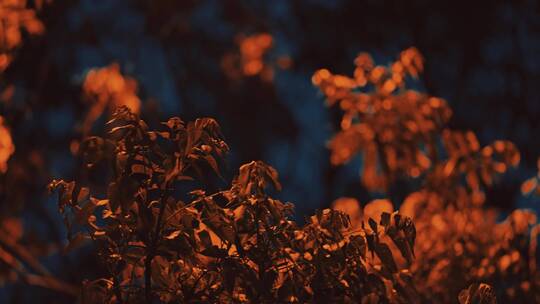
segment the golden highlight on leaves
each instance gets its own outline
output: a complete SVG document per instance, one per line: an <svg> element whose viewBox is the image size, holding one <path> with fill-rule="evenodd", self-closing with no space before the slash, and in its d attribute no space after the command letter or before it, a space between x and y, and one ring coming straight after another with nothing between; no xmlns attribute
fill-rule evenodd
<svg viewBox="0 0 540 304"><path fill-rule="evenodd" d="M483 283L478 284L471 284L468 289L464 289L459 295L459 303L462 304L495 304L497 303L495 295L495 291L493 289L490 285Z"/></svg>
<svg viewBox="0 0 540 304"><path fill-rule="evenodd" d="M371 190L383 190L398 177L402 175L417 178L431 166L429 154L435 147L436 143L434 139L451 116L451 111L444 100L405 89L405 81L408 76L417 77L423 69L423 60L417 49L412 48L402 52L397 61L388 66L376 66L370 56L364 53L359 54L355 61L356 67L353 78L342 75L335 75L326 69L319 70L312 76L312 81L325 96L330 106L337 104L344 113L341 123L341 131L336 134L329 143L332 164L337 165L347 162L358 154L363 156L364 170L360 173L365 186ZM366 92L368 83L373 87L373 92Z"/></svg>
<svg viewBox="0 0 540 304"><path fill-rule="evenodd" d="M105 67L92 69L87 73L82 86L83 93L91 105L83 126L84 131L88 131L95 120L108 108L109 113L113 113L118 108L125 106L129 108L133 113L139 113L141 106L141 102L137 95L137 91L138 85L135 79L122 75L120 71L120 67L117 62Z"/></svg>
<svg viewBox="0 0 540 304"><path fill-rule="evenodd" d="M0 2L0 72L6 69L13 59L13 53L22 43L23 31L31 35L41 35L45 30L44 26L40 20L36 17L36 9L30 8L27 0L4 0ZM36 6L39 10L40 5Z"/></svg>
<svg viewBox="0 0 540 304"><path fill-rule="evenodd" d="M8 128L4 124L4 120L2 116L0 116L0 173L4 173L7 171L8 167L7 163L10 157L15 151L15 147L12 140L11 134Z"/></svg>
<svg viewBox="0 0 540 304"><path fill-rule="evenodd" d="M363 213L360 204L356 199L352 198L343 197L335 200L332 204L332 209L343 213L348 215L350 219L352 227L359 228L361 225L363 217Z"/></svg>
<svg viewBox="0 0 540 304"><path fill-rule="evenodd" d="M485 205L486 191L503 174L519 163L521 155L513 143L502 140L483 146L473 132L452 130L446 126L452 112L444 100L406 89L407 79L419 77L424 61L416 48L402 51L396 61L387 66L377 66L368 54L359 54L353 77L333 74L325 68L317 71L311 79L325 95L329 105L339 106L343 113L338 132L329 143L332 165L343 164L360 154L363 158L362 181L369 191L385 190L393 200L395 182L406 183L403 202L376 198L363 206L354 198L340 198L332 203L332 209L319 210L300 226L292 220L293 205L270 197L272 191L281 189L277 170L262 161L252 161L241 166L230 186L214 192L204 188L204 177L213 172L220 177L221 161L228 150L216 121L206 117L187 123L175 116L153 131L126 105L118 107L107 124L110 130L107 137L92 136L70 147L83 158L86 168L111 166L111 177L100 185L87 186L79 181L53 180L48 189L58 191L58 208L66 225L69 251L90 239L110 273L105 278L84 282L80 301L86 303L315 303L496 303L495 293L505 303L540 303L540 277L537 271L537 239L540 229L535 212L518 208L501 221L496 210ZM84 91L105 109L126 80L113 65L90 73ZM240 44L240 52L247 58L261 58L272 43L271 36L257 36ZM238 75L256 75L262 71L256 64ZM531 193L538 184L537 180L524 183L524 193ZM4 262L14 261L8 253L0 252ZM16 222L6 226L16 231Z"/></svg>
<svg viewBox="0 0 540 304"><path fill-rule="evenodd" d="M248 77L259 76L263 81L270 82L273 80L275 68L288 69L292 64L292 59L286 55L279 56L278 58L271 58L268 54L274 43L274 38L268 33L256 33L248 36L242 35L236 36L236 43L238 47L237 51L228 53L224 55L221 61L221 67L225 74L231 79L238 80L244 77Z"/></svg>
<svg viewBox="0 0 540 304"><path fill-rule="evenodd" d="M262 71L263 67L263 63L262 58L265 52L272 46L273 40L272 36L266 33L262 33L240 38L239 41L243 73L248 76L252 76L258 74Z"/></svg>
<svg viewBox="0 0 540 304"><path fill-rule="evenodd" d="M475 282L498 282L500 296L511 303L540 302L540 278L536 269L537 251L537 237L540 226L534 213L528 210L515 210L502 222L497 221L497 211L484 207L485 189L493 185L500 175L519 164L520 154L513 142L499 140L482 147L473 131L455 131L445 127L452 112L444 100L405 89L406 76L418 77L423 67L422 58L416 49L410 49L401 53L397 61L387 66L376 66L369 54L360 54L355 61L356 67L353 78L333 74L326 69L319 70L312 76L312 82L321 90L330 106L337 105L343 112L340 128L329 143L332 164L337 165L345 163L357 155L363 156L362 183L370 190L388 190L393 181L402 177L419 178L421 182L402 202L399 213L414 220L417 232L414 250L416 259L409 264L415 286L420 291L418 301L424 303L454 303L459 292L459 303L496 303L493 289L484 284L467 286ZM340 199L333 204L341 210L345 209L350 218L359 218L374 231L380 230L378 222L384 223L386 215L392 212L392 201L377 200L365 206L363 212L355 199ZM527 194L538 190L538 176L523 183L522 192ZM398 248L390 246L390 252L397 257Z"/></svg>
<svg viewBox="0 0 540 304"><path fill-rule="evenodd" d="M388 213L392 213L394 210L392 202L386 199L376 199L365 205L363 209L363 216L365 220L371 218L378 222L380 221L381 215L384 212Z"/></svg>
<svg viewBox="0 0 540 304"><path fill-rule="evenodd" d="M537 175L528 179L522 184L521 189L522 194L527 195L533 193L537 196L540 196L540 158L538 158L537 163L538 171Z"/></svg>

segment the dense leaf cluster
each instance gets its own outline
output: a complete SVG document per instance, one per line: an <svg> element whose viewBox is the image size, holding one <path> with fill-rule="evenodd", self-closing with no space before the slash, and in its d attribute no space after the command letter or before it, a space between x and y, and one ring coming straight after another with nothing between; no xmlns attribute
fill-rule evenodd
<svg viewBox="0 0 540 304"><path fill-rule="evenodd" d="M152 125L157 120L153 101L140 99L136 80L121 73L119 64L89 69L81 83L73 83L72 54L59 62L53 58L80 52L65 52L58 36L68 36L70 48L104 38L88 19L77 33L68 33L59 15L73 16L70 6L61 3L42 15L43 5L52 1L0 0L0 77L0 201L0 284L16 288L11 301L25 301L16 282L37 287L38 295L78 295L82 303L226 302L274 302L449 303L495 303L497 296L502 303L540 302L540 283L537 268L537 234L540 229L534 212L518 209L502 220L495 209L485 207L486 190L521 159L515 145L502 139L482 147L473 132L448 128L452 112L445 100L407 89L409 78L417 78L425 66L417 48L405 50L389 66L377 65L367 53L359 54L352 78L321 69L312 78L332 106L337 104L343 113L339 131L330 142L331 164L341 165L362 154L362 181L368 191L383 191L390 199L376 199L364 205L351 198L341 198L329 209L319 211L300 226L291 220L293 205L271 198L270 193L281 188L275 169L259 161L242 165L229 189L219 191L204 183L211 170L220 177L220 162L228 149L214 120L202 118L188 124L175 117L153 131L137 115L142 115ZM291 66L291 59L273 52L283 46L283 34L273 26L258 26L248 35L236 33L236 49L230 49L221 35L206 35L184 20L200 3L137 1L144 11L150 31L155 31L168 50L176 50L174 40L182 46L181 58L179 83L182 88L184 116L200 110L189 97L201 87L219 96L220 111L230 112L227 128L239 121L231 134L250 129L249 150L262 146L260 126L286 125L285 132L293 134L287 119L278 121L267 109L280 113L273 81L274 73ZM64 240L49 238L57 233L55 222L42 202L43 185L49 181L68 147L72 154L80 156L93 177L87 180L86 171L73 168L76 182L52 181L50 188L59 192L59 207L68 231L68 251L91 242L108 274L98 279L87 271L97 265L77 256L76 266L65 255L53 274L46 269L49 258L56 255ZM500 94L512 101L531 100L525 71L520 68L525 62L504 70L511 78L520 73L520 95ZM67 125L63 133L47 124L56 110L65 110ZM25 36L41 36L47 24L47 39L20 50L21 60L15 60ZM95 132L103 116L111 117L108 137L84 137ZM523 183L523 194L540 194L539 174ZM312 58L301 48L294 62L303 72ZM404 200L391 194L404 180L409 191ZM258 18L250 18L234 29L243 31ZM226 2L223 6L235 12L244 5ZM270 119L262 121L252 110L259 108ZM327 55L328 51L317 52L307 39L308 52ZM323 29L308 28L319 40ZM210 61L208 72L201 68L200 61ZM471 67L475 59L467 55L464 60ZM93 278L80 284L73 277ZM323 48L340 49L334 41ZM528 107L515 107L519 117ZM60 20L60 30L48 26ZM384 16L398 18L384 9ZM74 276L71 270L86 269ZM461 77L471 73L466 66ZM212 67L221 65L221 74ZM260 97L252 104L252 95Z"/></svg>
<svg viewBox="0 0 540 304"><path fill-rule="evenodd" d="M400 213L413 219L418 232L415 250L417 257L411 268L416 286L421 292L420 302L455 302L455 295L472 284L484 282L494 285L500 298L505 301L517 302L540 301L540 278L536 269L536 242L538 226L534 211L516 209L504 222L498 222L496 210L484 207L486 188L494 184L499 175L518 165L520 153L512 142L498 140L482 148L474 132L453 130L445 126L452 112L444 100L428 96L406 89L406 76L418 76L422 69L422 56L413 48L401 53L397 61L388 66L375 66L367 54L357 56L354 78L332 74L326 70L316 72L312 80L327 97L330 105L339 104L343 112L341 129L329 143L335 165L347 162L358 154L363 156L362 181L367 188L373 190L387 189L399 178L408 178L414 191L408 194L402 202L393 202L400 205ZM338 201L333 205L344 210L353 218L362 218L360 208L348 208ZM536 181L533 177L524 186L524 192L533 192Z"/></svg>
<svg viewBox="0 0 540 304"><path fill-rule="evenodd" d="M98 199L92 195L92 190L75 182L53 181L49 187L59 190L59 207L69 231L70 248L87 239L92 239L111 276L85 283L82 296L85 303L128 302L151 302L157 299L163 302L256 302L265 303L288 302L292 303L319 302L408 303L418 297L409 271L396 263L394 255L399 254L409 266L414 258L415 228L411 220L396 213L382 213L378 222L371 218L362 227L353 229L347 215L327 208L307 219L307 224L301 227L291 220L292 205L271 198L267 193L268 185L280 190L277 171L262 162L252 162L242 166L230 189L212 193L199 189L181 193L181 185L192 183L206 169L212 169L219 174L218 161L228 148L221 138L217 123L211 119L200 119L187 124L175 117L163 124L164 131L153 131L126 107L122 107L113 116L108 138L91 137L81 144L80 152L90 167L104 161L114 166L106 198ZM399 248L394 254L389 246Z"/></svg>
<svg viewBox="0 0 540 304"><path fill-rule="evenodd" d="M500 174L519 163L520 154L511 142L499 140L482 148L473 132L451 130L445 126L452 113L444 100L405 89L407 76L417 76L423 69L422 57L414 48L403 52L391 67L375 66L367 54L358 55L354 77L335 75L324 69L315 73L313 81L326 95L331 105L338 103L344 112L340 131L329 143L334 164L343 164L359 154L363 155L362 181L370 190L388 190L397 179L408 178L419 187L405 198L397 212L391 200L377 199L362 207L355 199L343 198L334 202L333 209L325 209L306 219L303 227L291 220L293 205L271 198L270 192L281 189L276 170L259 160L241 166L229 189L213 192L205 189L203 176L210 170L220 177L220 162L228 151L215 120L206 118L187 123L172 117L158 130L152 130L126 106L120 107L108 123L109 137L88 137L77 149L87 168L109 167L111 178L103 178L105 192L77 182L53 181L49 189L59 191L59 208L68 229L69 250L91 239L110 275L84 284L81 299L86 303L217 302L304 303L308 302L383 303L496 303L496 295L504 301L523 302L539 298L539 278L536 269L536 240L538 228L536 217L530 210L515 210L504 222L498 222L495 210L484 207L485 189L493 184ZM533 185L524 184L524 191L532 192Z"/></svg>

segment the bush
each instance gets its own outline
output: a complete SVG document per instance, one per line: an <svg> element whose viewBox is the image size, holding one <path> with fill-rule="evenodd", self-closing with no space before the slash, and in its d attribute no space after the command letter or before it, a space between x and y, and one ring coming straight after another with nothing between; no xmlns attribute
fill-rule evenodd
<svg viewBox="0 0 540 304"><path fill-rule="evenodd" d="M375 66L369 54L361 54L357 57L354 78L332 74L326 70L316 72L312 80L326 96L330 105L338 104L344 112L340 130L330 142L332 163L343 164L358 154L363 156L362 182L370 190L388 190L395 181L404 179L419 187L405 198L399 209L400 213L413 219L418 232L415 248L416 259L410 268L422 302L434 302L449 303L455 301L455 295L471 284L485 282L494 286L500 299L505 303L540 301L538 290L539 279L536 269L536 233L538 225L535 214L528 210L516 210L502 222L498 222L495 209L484 207L485 196L484 189L492 185L499 175L519 163L520 154L511 142L499 140L482 148L473 131L456 131L445 127L452 113L444 100L409 90L405 87L407 76L416 77L422 69L422 58L416 49L412 48L401 53L397 61L388 66ZM354 218L362 218L359 207L352 209L348 214ZM533 191L535 179L530 179L524 187L525 191Z"/></svg>
<svg viewBox="0 0 540 304"><path fill-rule="evenodd" d="M108 138L90 137L81 143L79 152L88 168L103 167L110 169L102 185L93 186L55 179L49 189L59 191L59 208L68 229L69 249L91 239L110 276L84 283L81 299L85 303L192 302L259 302L432 303L496 303L495 294L503 301L522 302L540 300L538 276L536 270L536 217L531 211L517 210L502 222L498 222L495 210L484 207L485 189L510 167L519 164L519 153L511 142L497 141L482 148L473 132L454 131L445 127L452 113L444 100L405 89L406 80L422 71L422 56L414 48L402 52L398 60L389 66L375 66L369 54L359 54L353 78L333 74L324 69L316 72L312 80L326 96L330 106L338 104L343 111L341 129L329 143L332 164L344 164L358 154L363 156L362 182L370 190L388 192L395 180L406 180L420 187L405 198L397 212L390 200L378 199L362 207L354 198L342 198L333 203L333 209L325 209L308 218L302 227L291 220L293 205L271 198L270 192L281 188L276 170L263 162L255 161L242 166L229 189L210 193L203 186L208 170L220 177L220 164L228 149L215 120L206 117L186 124L178 118L169 119L160 130L152 130L126 106L119 107L108 123L110 130ZM95 197L101 186L107 189L104 198Z"/></svg>
<svg viewBox="0 0 540 304"><path fill-rule="evenodd" d="M90 137L81 146L81 152L91 167L101 162L110 162L113 171L105 199L96 199L91 190L74 182L52 181L50 188L59 190L59 209L69 230L70 248L87 239L92 239L111 276L85 283L82 298L85 303L134 302L151 302L158 298L164 302L260 302L264 303L287 302L356 302L359 298L368 303L382 302L409 302L417 297L409 270L396 265L388 242L393 242L409 265L412 261L415 230L411 220L396 213L383 213L379 224L371 219L368 226L353 230L347 217L342 212L326 209L309 218L302 228L289 219L293 205L270 198L267 193L268 185L280 190L277 171L262 162L252 162L242 166L230 189L209 194L200 189L189 191L190 201L182 200L181 184L192 184L206 167L219 174L218 161L228 148L221 138L217 122L206 117L186 124L176 117L166 122L162 131L152 131L125 106L116 112L109 124L113 126L109 138Z"/></svg>

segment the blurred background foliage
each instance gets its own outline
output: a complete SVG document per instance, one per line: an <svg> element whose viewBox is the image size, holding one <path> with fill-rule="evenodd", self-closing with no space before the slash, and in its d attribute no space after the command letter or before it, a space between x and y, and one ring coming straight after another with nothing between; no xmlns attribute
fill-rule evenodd
<svg viewBox="0 0 540 304"><path fill-rule="evenodd" d="M474 130L482 146L502 138L513 141L521 153L521 166L506 174L503 181L487 191L487 204L501 209L507 214L517 206L538 209L537 198L521 195L520 186L524 180L536 174L540 143L535 137L540 131L540 5L535 1L467 1L439 2L420 0L398 1L337 1L307 0L301 1L175 0L42 1L2 0L2 41L0 47L0 113L2 120L0 160L9 159L0 169L0 195L3 233L20 233L21 241L59 278L68 282L77 282L100 271L91 255L61 257L57 252L65 243L65 231L56 212L56 206L46 194L46 185L53 177L99 179L99 175L82 177L77 169L79 160L74 156L83 135L100 133L111 109L121 99L153 126L171 116L179 116L186 121L205 116L217 118L231 150L224 178L228 181L240 164L259 159L269 163L279 171L284 190L277 197L295 203L297 214L302 217L342 196L354 197L363 203L375 198L359 182L360 158L340 167L331 166L327 142L339 127L341 116L338 109L326 109L323 97L311 83L312 73L324 67L336 73L352 75L351 63L360 51L369 52L378 63L390 62L402 50L415 45L425 58L424 74L411 87L447 100L454 113L449 123L455 130ZM10 284L0 292L0 296L15 303L27 301L31 295L20 292L26 285ZM34 295L44 301L63 300L49 290L36 288ZM211 181L216 189L224 188L223 180Z"/></svg>

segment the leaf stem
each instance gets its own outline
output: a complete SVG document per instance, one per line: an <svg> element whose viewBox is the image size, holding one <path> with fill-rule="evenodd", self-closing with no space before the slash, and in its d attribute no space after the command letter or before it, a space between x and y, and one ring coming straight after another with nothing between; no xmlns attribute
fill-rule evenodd
<svg viewBox="0 0 540 304"><path fill-rule="evenodd" d="M160 199L160 208L154 232L151 238L151 243L148 248L147 255L145 261L145 297L148 304L152 304L152 287L151 283L152 271L152 260L154 259L156 252L159 238L166 205L166 200L168 188L168 182Z"/></svg>

